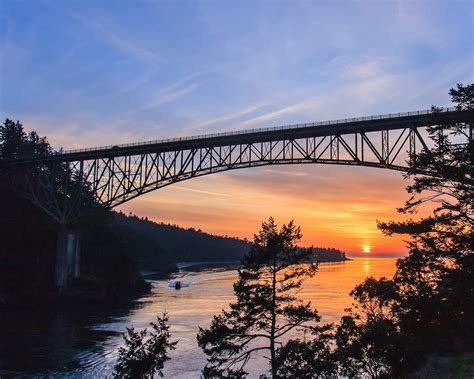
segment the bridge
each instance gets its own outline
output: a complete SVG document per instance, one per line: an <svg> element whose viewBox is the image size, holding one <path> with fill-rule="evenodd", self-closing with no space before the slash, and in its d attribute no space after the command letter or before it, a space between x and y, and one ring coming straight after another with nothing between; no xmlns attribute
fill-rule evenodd
<svg viewBox="0 0 474 379"><path fill-rule="evenodd" d="M141 195L184 180L229 170L269 165L300 164L314 163L361 166L407 171L412 155L424 149L428 150L432 142L426 132L426 127L459 123L474 123L474 110L457 110L453 108L445 108L440 111L426 110L328 121L162 140L57 152L53 155L26 157L0 161L0 169L12 170L12 184L17 191L44 210L63 226L58 241L58 260L64 262L56 280L59 287L67 281L67 270L74 275L79 275L79 237L68 228L86 214L98 208L110 209ZM461 141L459 146L466 146L472 139L473 133L469 130L469 141Z"/></svg>

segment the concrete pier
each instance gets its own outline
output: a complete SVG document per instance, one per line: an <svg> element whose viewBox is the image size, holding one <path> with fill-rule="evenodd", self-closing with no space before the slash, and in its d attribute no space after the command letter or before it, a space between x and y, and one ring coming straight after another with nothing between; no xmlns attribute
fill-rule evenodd
<svg viewBox="0 0 474 379"><path fill-rule="evenodd" d="M80 231L73 229L69 229L64 226L61 226L58 232L57 247L55 271L55 285L59 288L65 287L71 279L79 277L80 273Z"/></svg>
<svg viewBox="0 0 474 379"><path fill-rule="evenodd" d="M76 230L75 239L75 249L74 262L73 277L77 279L80 275L80 264L81 238L81 234L79 230Z"/></svg>

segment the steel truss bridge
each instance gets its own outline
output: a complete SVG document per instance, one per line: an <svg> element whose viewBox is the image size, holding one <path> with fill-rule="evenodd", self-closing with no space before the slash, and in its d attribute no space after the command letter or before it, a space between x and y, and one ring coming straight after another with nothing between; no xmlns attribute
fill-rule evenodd
<svg viewBox="0 0 474 379"><path fill-rule="evenodd" d="M412 154L429 148L431 142L425 130L429 126L457 123L466 123L466 129L474 120L474 111L446 108L441 111L419 111L268 128L137 143L67 151L43 157L23 158L2 162L0 168L8 166L20 172L14 185L28 199L39 206L60 223L64 225L73 223L88 212L99 206L109 209L141 195L177 182L209 174L236 169L269 165L321 163L325 164L354 165L406 171Z"/></svg>
<svg viewBox="0 0 474 379"><path fill-rule="evenodd" d="M374 167L403 171L408 170L413 154L428 149L432 143L425 129L431 126L465 123L468 138L458 144L460 148L472 147L474 110L458 110L449 108L441 111L420 111L331 121L190 137L60 152L52 155L0 160L0 171L12 180L9 187L43 209L60 224L58 236L55 269L55 283L60 290L66 285L71 277L78 277L80 272L80 232L75 224L84 215L98 208L109 209L146 193L183 180L229 170L269 165L318 163Z"/></svg>

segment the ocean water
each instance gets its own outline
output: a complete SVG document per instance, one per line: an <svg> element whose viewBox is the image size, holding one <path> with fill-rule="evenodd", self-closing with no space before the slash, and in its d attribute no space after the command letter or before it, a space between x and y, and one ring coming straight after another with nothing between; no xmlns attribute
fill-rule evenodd
<svg viewBox="0 0 474 379"><path fill-rule="evenodd" d="M19 375L25 376L76 377L106 377L111 375L125 328L131 325L138 329L144 328L160 314L165 311L169 314L172 339L179 341L176 349L170 353L171 359L165 363L164 374L166 378L198 378L207 358L197 346L196 336L199 326L207 328L214 314L218 313L234 300L232 285L238 276L235 268L201 266L200 268L186 267L176 276L190 282L190 286L179 290L168 287L168 280L151 280L152 288L150 293L130 303L115 305L107 308L95 306L58 310L26 310L0 313L0 376ZM321 264L316 276L306 281L299 295L304 301L311 301L322 317L322 323L337 322L352 302L349 292L367 276L380 277L391 277L395 270L396 258L373 258L368 256L344 262ZM258 357L249 362L247 368L252 378L268 371L266 359Z"/></svg>

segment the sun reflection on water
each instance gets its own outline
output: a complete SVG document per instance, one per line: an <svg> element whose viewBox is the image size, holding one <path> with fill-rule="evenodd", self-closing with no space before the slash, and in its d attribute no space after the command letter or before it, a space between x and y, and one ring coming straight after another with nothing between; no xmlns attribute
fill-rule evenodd
<svg viewBox="0 0 474 379"><path fill-rule="evenodd" d="M364 273L367 275L369 275L371 270L371 260L367 258L365 258L363 263Z"/></svg>

